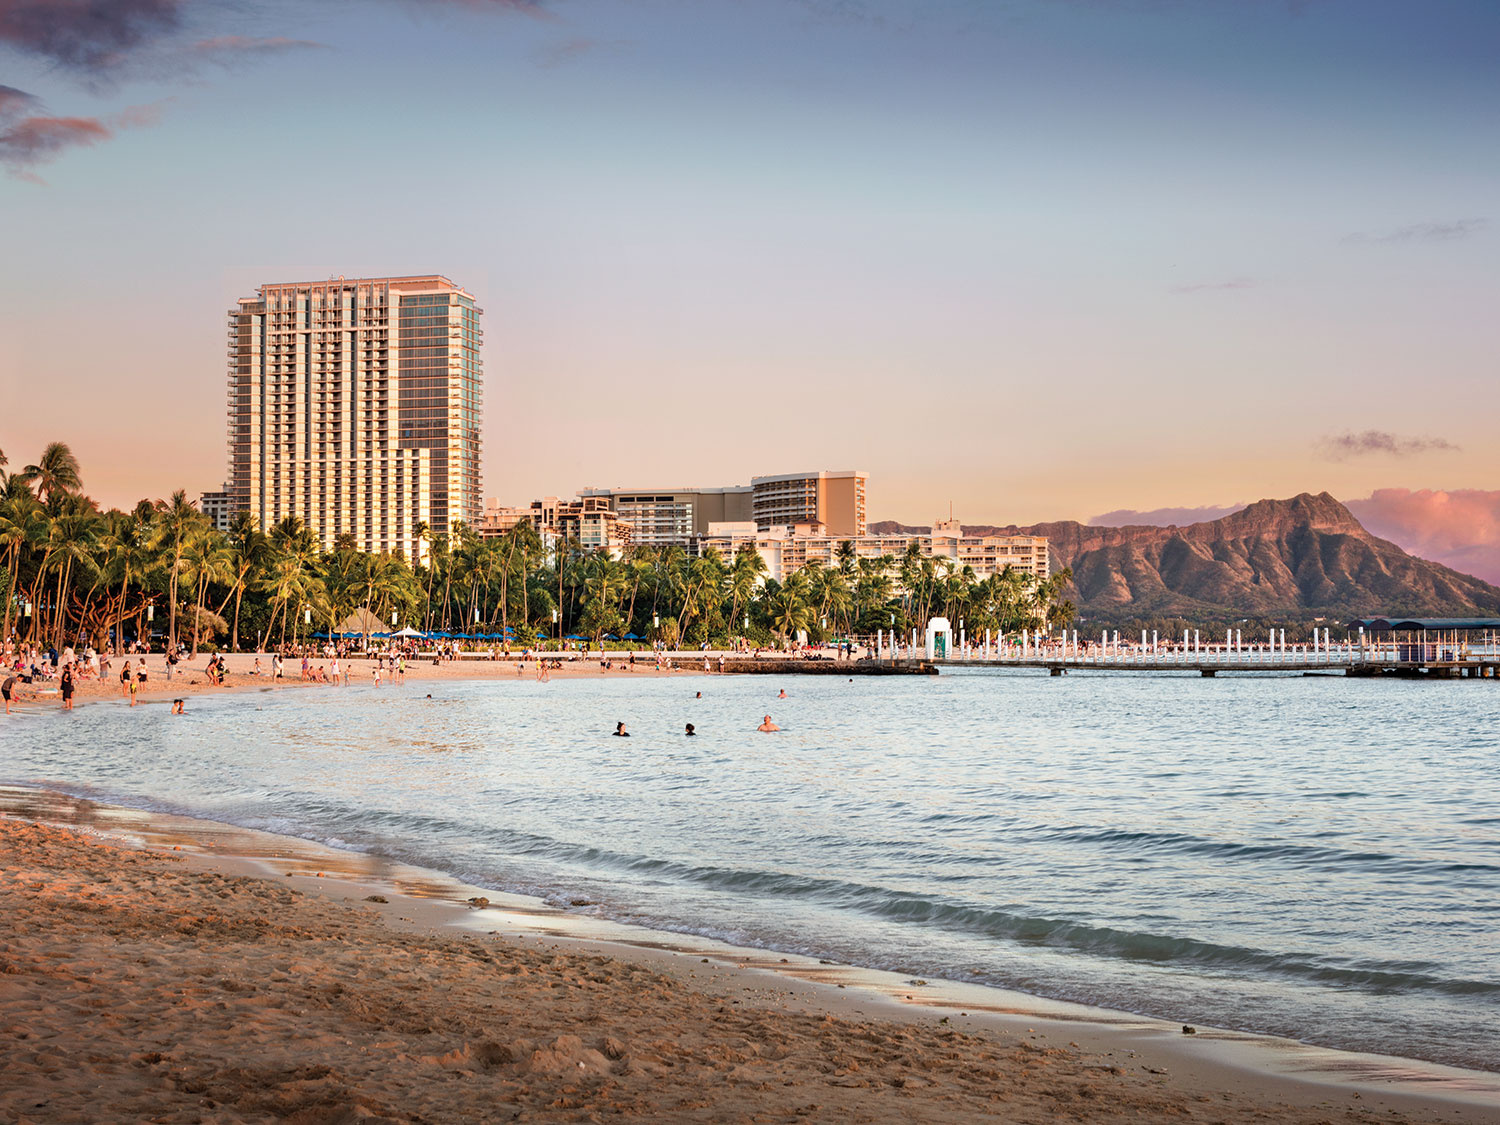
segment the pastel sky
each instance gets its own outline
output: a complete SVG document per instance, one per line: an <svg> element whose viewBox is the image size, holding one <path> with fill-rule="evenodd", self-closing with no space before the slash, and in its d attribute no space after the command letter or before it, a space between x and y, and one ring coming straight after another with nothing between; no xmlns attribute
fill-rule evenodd
<svg viewBox="0 0 1500 1125"><path fill-rule="evenodd" d="M440 271L471 289L487 312L484 494L513 504L590 485L738 483L757 473L856 467L871 471L871 517L926 522L952 504L967 522L1021 523L1129 509L1212 507L1324 489L1344 498L1500 490L1495 357L1500 356L1500 4L1490 0L128 0L0 0L0 449L23 464L49 439L72 443L92 493L108 503L215 487L224 477L224 311L261 282Z"/></svg>

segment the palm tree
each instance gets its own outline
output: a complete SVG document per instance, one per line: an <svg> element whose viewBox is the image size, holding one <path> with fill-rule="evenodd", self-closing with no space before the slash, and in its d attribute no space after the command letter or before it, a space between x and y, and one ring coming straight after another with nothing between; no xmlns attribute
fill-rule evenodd
<svg viewBox="0 0 1500 1125"><path fill-rule="evenodd" d="M8 589L5 602L4 631L0 635L0 643L10 637L16 587L20 577L23 557L45 540L48 528L45 510L18 475L10 475L0 487L0 556L4 557L8 575Z"/></svg>
<svg viewBox="0 0 1500 1125"><path fill-rule="evenodd" d="M270 538L257 527L255 517L248 512L239 512L232 518L229 534L229 542L233 575L231 591L234 601L233 623L231 628L230 651L238 651L238 630L242 599L247 589L265 569L273 554ZM225 607L221 603L219 613Z"/></svg>
<svg viewBox="0 0 1500 1125"><path fill-rule="evenodd" d="M168 645L171 650L175 650L177 641L176 627L178 600L178 587L183 565L183 556L190 534L205 518L188 501L184 490L179 489L172 493L169 501L159 503L149 543L151 549L160 553L167 570L169 606Z"/></svg>
<svg viewBox="0 0 1500 1125"><path fill-rule="evenodd" d="M739 620L741 607L749 605L768 568L764 558L753 545L745 544L737 552L731 565L729 577L729 591L731 599L730 627L732 631Z"/></svg>
<svg viewBox="0 0 1500 1125"><path fill-rule="evenodd" d="M204 603L210 583L226 583L233 580L235 572L233 553L225 537L204 520L191 526L183 551L182 560L185 574L194 585L195 597L192 634L191 655L196 656L202 628Z"/></svg>
<svg viewBox="0 0 1500 1125"><path fill-rule="evenodd" d="M148 525L134 514L113 510L106 515L104 532L101 539L105 576L108 581L119 580L119 596L106 621L114 629L115 651L118 656L123 650L123 623L127 616L128 593L133 579L142 587L154 557L147 545Z"/></svg>
<svg viewBox="0 0 1500 1125"><path fill-rule="evenodd" d="M266 585L273 595L273 610L266 626L266 638L271 636L277 615L281 614L281 639L283 643L292 612L292 602L295 596L299 605L308 600L312 593L313 571L319 555L319 546L311 531L295 516L288 516L273 526L270 536L274 552L267 569ZM297 629L293 626L294 641Z"/></svg>
<svg viewBox="0 0 1500 1125"><path fill-rule="evenodd" d="M60 650L64 645L67 631L68 601L75 569L97 574L94 552L102 530L102 522L92 500L58 491L56 506L57 512L52 521L49 543L49 555L57 571L50 629L53 647Z"/></svg>
<svg viewBox="0 0 1500 1125"><path fill-rule="evenodd" d="M20 474L24 481L35 486L38 496L45 502L50 502L55 495L75 493L81 489L81 478L79 462L67 444L62 442L52 442L46 446L38 463L26 466Z"/></svg>
<svg viewBox="0 0 1500 1125"><path fill-rule="evenodd" d="M766 583L764 603L774 631L784 640L792 639L800 632L808 628L813 614L807 600L807 580L804 576L805 571L798 571L789 576L785 582L773 588L773 583Z"/></svg>

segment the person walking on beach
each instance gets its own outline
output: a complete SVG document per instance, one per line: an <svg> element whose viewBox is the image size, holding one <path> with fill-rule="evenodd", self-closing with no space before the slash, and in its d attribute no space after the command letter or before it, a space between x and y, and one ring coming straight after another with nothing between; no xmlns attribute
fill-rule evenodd
<svg viewBox="0 0 1500 1125"><path fill-rule="evenodd" d="M133 678L131 670L131 662L126 660L121 670L120 677L121 693L122 697L129 694L130 686L133 682Z"/></svg>
<svg viewBox="0 0 1500 1125"><path fill-rule="evenodd" d="M764 716L762 724L757 729L758 732L765 733L778 732L781 728L773 722L771 716L768 714Z"/></svg>
<svg viewBox="0 0 1500 1125"><path fill-rule="evenodd" d="M6 716L11 714L12 696L18 679L13 675L8 675L0 685L0 696L3 696Z"/></svg>

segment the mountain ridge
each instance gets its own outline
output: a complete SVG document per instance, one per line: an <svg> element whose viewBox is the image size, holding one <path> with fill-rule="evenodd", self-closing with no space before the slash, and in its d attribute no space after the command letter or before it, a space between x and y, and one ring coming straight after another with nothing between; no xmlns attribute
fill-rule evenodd
<svg viewBox="0 0 1500 1125"><path fill-rule="evenodd" d="M1062 520L1025 526L964 525L965 535L1034 535L1048 537L1053 568L1072 567L1074 579L1069 593L1084 616L1155 616L1210 617L1316 613L1322 616L1365 616L1386 613L1429 616L1500 615L1500 587L1408 553L1398 545L1372 535L1340 501L1324 491L1280 500L1264 499L1221 518L1187 525L1103 527ZM870 527L875 534L929 530L882 520Z"/></svg>

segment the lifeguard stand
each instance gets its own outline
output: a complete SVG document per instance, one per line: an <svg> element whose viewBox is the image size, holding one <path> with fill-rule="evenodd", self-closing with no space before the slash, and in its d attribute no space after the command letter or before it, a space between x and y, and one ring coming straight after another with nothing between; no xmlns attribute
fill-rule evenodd
<svg viewBox="0 0 1500 1125"><path fill-rule="evenodd" d="M929 620L926 631L926 655L928 659L944 659L949 656L952 646L952 628L950 622L945 617L936 617Z"/></svg>

